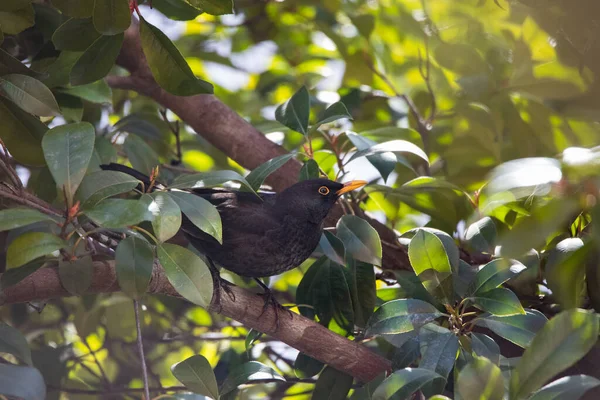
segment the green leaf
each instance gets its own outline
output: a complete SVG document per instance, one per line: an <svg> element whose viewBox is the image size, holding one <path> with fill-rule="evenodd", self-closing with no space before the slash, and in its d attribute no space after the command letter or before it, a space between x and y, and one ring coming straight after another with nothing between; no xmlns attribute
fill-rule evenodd
<svg viewBox="0 0 600 400"><path fill-rule="evenodd" d="M45 265L44 260L35 260L20 267L16 268L9 269L0 276L0 292L9 287L17 284L32 274Z"/></svg>
<svg viewBox="0 0 600 400"><path fill-rule="evenodd" d="M497 236L497 232L495 224L492 218L488 217L483 217L483 218L470 225L465 234L465 238L471 247L480 252L491 252L494 248Z"/></svg>
<svg viewBox="0 0 600 400"><path fill-rule="evenodd" d="M525 315L520 314L506 317L493 316L489 314L484 314L475 321L475 325L489 329L498 335L523 348L527 348L530 344L536 334L545 324L547 320L543 314L536 310L525 309Z"/></svg>
<svg viewBox="0 0 600 400"><path fill-rule="evenodd" d="M182 222L181 211L176 202L165 192L155 192L149 195L153 199L148 208L148 209L153 216L152 225L155 235L160 242L163 242L173 237L178 232Z"/></svg>
<svg viewBox="0 0 600 400"><path fill-rule="evenodd" d="M0 353L7 353L13 355L30 366L33 366L30 349L26 339L20 331L0 321Z"/></svg>
<svg viewBox="0 0 600 400"><path fill-rule="evenodd" d="M495 289L513 277L517 275L526 269L524 265L517 261L503 258L499 258L491 261L482 267L477 273L468 288L465 297L482 293Z"/></svg>
<svg viewBox="0 0 600 400"><path fill-rule="evenodd" d="M233 14L233 0L184 0L188 3L197 9L201 10L208 14L212 15L216 15Z"/></svg>
<svg viewBox="0 0 600 400"><path fill-rule="evenodd" d="M324 255L333 261L339 264L343 265L346 263L345 258L345 249L343 243L332 233L328 231L324 231L319 242L319 246Z"/></svg>
<svg viewBox="0 0 600 400"><path fill-rule="evenodd" d="M90 47L101 35L94 27L91 18L78 19L76 18L71 18L62 24L54 33L52 37L52 40L57 50L84 51Z"/></svg>
<svg viewBox="0 0 600 400"><path fill-rule="evenodd" d="M503 400L505 391L502 373L499 367L494 364L486 358L482 357L474 356L472 361L463 368L458 375L457 386L457 390L463 400Z"/></svg>
<svg viewBox="0 0 600 400"><path fill-rule="evenodd" d="M350 113L343 102L336 102L331 105L323 112L318 121L315 125L315 127L344 118L353 119Z"/></svg>
<svg viewBox="0 0 600 400"><path fill-rule="evenodd" d="M472 297L470 299L476 307L497 316L509 316L519 314L525 314L525 311L515 293L508 289L504 288L497 288L484 292L480 292Z"/></svg>
<svg viewBox="0 0 600 400"><path fill-rule="evenodd" d="M112 104L112 92L110 88L104 80L99 80L97 81L86 85L82 85L73 87L60 89L61 92L75 96L87 101L98 104ZM77 56L72 60L74 64L79 56L79 53L66 52ZM64 51L60 54L66 53Z"/></svg>
<svg viewBox="0 0 600 400"><path fill-rule="evenodd" d="M312 398L317 399L340 400L345 400L352 386L353 377L337 370L332 367L327 366L321 373L316 383L312 396Z"/></svg>
<svg viewBox="0 0 600 400"><path fill-rule="evenodd" d="M315 359L303 353L299 353L294 363L294 371L296 376L300 378L307 378L312 377L318 374L323 369L324 365L322 362Z"/></svg>
<svg viewBox="0 0 600 400"><path fill-rule="evenodd" d="M66 246L66 243L61 239L53 234L41 232L28 232L14 239L7 249L6 263L7 269L19 267L39 257L45 256Z"/></svg>
<svg viewBox="0 0 600 400"><path fill-rule="evenodd" d="M547 252L548 257L545 266L545 276L548 286L563 309L575 308L581 305L585 301L584 296L586 260L589 259L589 254L592 249L592 244L585 245L581 239L577 238L569 238L563 240L556 245L556 247Z"/></svg>
<svg viewBox="0 0 600 400"><path fill-rule="evenodd" d="M76 86L91 83L103 78L110 72L114 65L121 48L123 42L124 34L120 33L112 36L100 36L88 47L73 66L70 73L70 84Z"/></svg>
<svg viewBox="0 0 600 400"><path fill-rule="evenodd" d="M248 352L255 342L257 340L261 337L262 337L263 333L259 331L253 330L255 329L250 329L246 337L245 342L245 346L246 352Z"/></svg>
<svg viewBox="0 0 600 400"><path fill-rule="evenodd" d="M135 225L143 221L152 219L148 209L150 203L144 200L114 199L109 198L101 201L93 206L92 208L83 210L83 213L96 223L105 228L120 228Z"/></svg>
<svg viewBox="0 0 600 400"><path fill-rule="evenodd" d="M104 35L115 35L123 32L130 26L131 18L128 2L123 0L94 0L93 14L92 16L94 26L98 32Z"/></svg>
<svg viewBox="0 0 600 400"><path fill-rule="evenodd" d="M401 155L405 154L412 154L420 158L429 164L429 159L424 151L413 143L403 140L394 140L377 144L367 149L356 152L350 159L349 162L361 157L366 157L383 153L392 153Z"/></svg>
<svg viewBox="0 0 600 400"><path fill-rule="evenodd" d="M32 70L20 61L12 56L4 50L0 49L0 75L15 73L27 75L34 77L40 75L36 72Z"/></svg>
<svg viewBox="0 0 600 400"><path fill-rule="evenodd" d="M41 146L41 140L44 134L48 129L46 125L41 122L36 118L26 113L8 101L3 101L0 96L0 119L2 122L0 125L0 136L14 158L18 161L26 165L35 166L42 166L46 164Z"/></svg>
<svg viewBox="0 0 600 400"><path fill-rule="evenodd" d="M93 270L93 263L90 256L84 256L73 261L69 261L59 260L59 276L63 287L70 293L78 296L84 294L85 292L90 286L92 282Z"/></svg>
<svg viewBox="0 0 600 400"><path fill-rule="evenodd" d="M153 7L172 20L185 21L193 20L197 16L203 12L195 8L190 5L183 0L153 0Z"/></svg>
<svg viewBox="0 0 600 400"><path fill-rule="evenodd" d="M210 83L196 78L191 69L179 51L167 36L157 28L150 24L145 19L140 18L140 31L143 50L151 70L152 74L159 85L169 93L180 96L187 96L199 94L213 94L213 87Z"/></svg>
<svg viewBox="0 0 600 400"><path fill-rule="evenodd" d="M256 380L271 379L286 381L281 375L271 368L265 365L255 361L251 361L232 368L222 385L221 390L221 396L222 396L236 389L240 384L249 384Z"/></svg>
<svg viewBox="0 0 600 400"><path fill-rule="evenodd" d="M246 180L255 191L257 191L263 183L267 177L285 164L295 156L291 153L275 157L262 164L253 170L246 176Z"/></svg>
<svg viewBox="0 0 600 400"><path fill-rule="evenodd" d="M42 221L54 221L51 217L36 210L24 208L10 208L12 209L0 210L0 231L10 230Z"/></svg>
<svg viewBox="0 0 600 400"><path fill-rule="evenodd" d="M189 189L218 186L224 183L232 181L238 182L255 193L250 184L238 172L227 170L220 171L217 171L202 173L183 175L176 178L169 188L176 189Z"/></svg>
<svg viewBox="0 0 600 400"><path fill-rule="evenodd" d="M478 356L484 357L488 359L497 366L500 361L500 350L499 346L492 338L487 335L480 333L471 333L471 346L474 354Z"/></svg>
<svg viewBox="0 0 600 400"><path fill-rule="evenodd" d="M129 134L124 143L124 149L130 162L132 163L133 168L147 175L150 175L153 169L158 165L160 165L158 154L142 139L135 135Z"/></svg>
<svg viewBox="0 0 600 400"><path fill-rule="evenodd" d="M562 399L577 400L583 396L588 391L596 387L600 386L600 380L590 376L584 375L574 375L560 378L546 385L534 393L528 400L560 400Z"/></svg>
<svg viewBox="0 0 600 400"><path fill-rule="evenodd" d="M420 328L424 325L433 321L437 318L443 315L432 305L424 301L415 299L399 299L385 303L377 309L369 320L367 324L365 336L370 336L382 334L395 334L409 332Z"/></svg>
<svg viewBox="0 0 600 400"><path fill-rule="evenodd" d="M357 260L380 266L381 265L382 251L381 241L377 232L367 221L359 217L352 215L344 215L338 222L336 226L337 236L343 243L346 250L350 255Z"/></svg>
<svg viewBox="0 0 600 400"><path fill-rule="evenodd" d="M84 18L91 17L94 7L94 0L51 0L52 5L53 5L65 14L72 17L79 18Z"/></svg>
<svg viewBox="0 0 600 400"><path fill-rule="evenodd" d="M210 202L199 196L187 192L171 191L169 194L179 207L184 215L197 227L204 232L214 237L220 243L222 243L222 225L220 215L216 208Z"/></svg>
<svg viewBox="0 0 600 400"><path fill-rule="evenodd" d="M302 181L310 179L315 179L319 178L319 166L317 162L313 159L308 159L303 165L300 171L299 177L299 181Z"/></svg>
<svg viewBox="0 0 600 400"><path fill-rule="evenodd" d="M42 146L48 167L59 189L64 187L70 205L77 189L84 177L94 149L95 132L94 127L89 123L85 122L58 126L51 129L45 134L42 140Z"/></svg>
<svg viewBox="0 0 600 400"><path fill-rule="evenodd" d="M115 262L117 278L120 287L123 292L134 299L139 299L145 294L152 274L154 259L152 247L146 241L132 236L130 236L121 241L117 247L115 255Z"/></svg>
<svg viewBox="0 0 600 400"><path fill-rule="evenodd" d="M477 273L477 267L471 265L463 260L459 260L458 268L454 269L453 276L453 288L456 295L461 298L467 297L467 291L469 286L474 279Z"/></svg>
<svg viewBox="0 0 600 400"><path fill-rule="evenodd" d="M28 400L46 400L46 388L43 376L37 369L30 367L25 367L2 363L0 366L0 394Z"/></svg>
<svg viewBox="0 0 600 400"><path fill-rule="evenodd" d="M390 174L395 168L397 163L399 163L414 171L413 167L408 160L391 152L385 152L367 156L367 160L378 170L382 178L386 181ZM356 147L358 151L365 151L378 144L377 142L350 131L345 134L348 138Z"/></svg>
<svg viewBox="0 0 600 400"><path fill-rule="evenodd" d="M427 324L419 331L419 339L421 359L419 363L419 368L428 369L440 375L444 380L437 380L425 386L422 390L426 396L430 396L434 394L443 392L444 387L450 373L455 363L459 346L458 337L452 332L446 328L433 324Z"/></svg>
<svg viewBox="0 0 600 400"><path fill-rule="evenodd" d="M519 363L511 375L510 386L510 398L516 400L526 398L543 385L551 378L572 365L588 353L597 342L599 330L599 321L596 314L579 309L563 311L550 320L539 332L525 351Z"/></svg>
<svg viewBox="0 0 600 400"><path fill-rule="evenodd" d="M452 273L449 259L442 242L436 235L424 230L419 230L412 239L408 248L408 256L413 269L429 293L441 301L449 304L452 299Z"/></svg>
<svg viewBox="0 0 600 400"><path fill-rule="evenodd" d="M3 11L14 11L27 6L31 4L32 0L3 0L2 4L0 4L0 10Z"/></svg>
<svg viewBox="0 0 600 400"><path fill-rule="evenodd" d="M61 113L67 122L81 122L83 117L83 103L81 99L74 96L71 96L63 93L57 92L55 96L60 108Z"/></svg>
<svg viewBox="0 0 600 400"><path fill-rule="evenodd" d="M40 81L27 75L15 74L9 74L0 77L0 94L16 104L25 111L31 114L39 116L54 116L60 114L60 110L55 98L51 91Z"/></svg>
<svg viewBox="0 0 600 400"><path fill-rule="evenodd" d="M116 171L105 171L101 170L86 175L77 190L76 197L81 203L81 208L92 208L100 202L105 199L115 195L128 192L134 189L140 182L130 175Z"/></svg>
<svg viewBox="0 0 600 400"><path fill-rule="evenodd" d="M404 399L419 390L425 385L437 379L444 379L439 375L432 371L419 368L408 368L396 371L384 380L377 388L373 394L372 400Z"/></svg>
<svg viewBox="0 0 600 400"><path fill-rule="evenodd" d="M489 72L489 67L477 50L473 46L466 44L441 43L434 50L434 56L437 62L443 67L459 74L469 76Z"/></svg>
<svg viewBox="0 0 600 400"><path fill-rule="evenodd" d="M520 199L534 195L539 196L543 196L549 193L552 184L559 182L562 178L562 173L560 161L552 158L535 157L527 158L513 160L503 163L492 170L488 177L489 182L486 186L485 190L490 196L497 193L509 191L514 195L516 199Z"/></svg>
<svg viewBox="0 0 600 400"><path fill-rule="evenodd" d="M22 8L9 12L0 11L0 26L2 27L2 31L6 34L15 35L33 26L35 22L35 14L34 9L31 4L30 4Z"/></svg>
<svg viewBox="0 0 600 400"><path fill-rule="evenodd" d="M207 359L201 355L194 355L181 362L175 364L170 368L174 376L189 389L195 393L208 396L214 399L219 399L219 392L215 375Z"/></svg>
<svg viewBox="0 0 600 400"><path fill-rule="evenodd" d="M354 324L359 327L365 327L374 310L377 300L375 275L373 265L350 259L347 265L350 274L349 286L352 299L352 303L354 314Z"/></svg>
<svg viewBox="0 0 600 400"><path fill-rule="evenodd" d="M275 114L276 120L285 126L304 135L308 135L308 129L310 110L310 103L308 90L303 86L285 103L277 107Z"/></svg>
<svg viewBox="0 0 600 400"><path fill-rule="evenodd" d="M212 299L213 291L213 284L210 272L204 261L191 251L179 246L167 243L159 245L157 248L158 259L163 267L169 281L177 291L180 294L188 300L195 304L208 308Z"/></svg>

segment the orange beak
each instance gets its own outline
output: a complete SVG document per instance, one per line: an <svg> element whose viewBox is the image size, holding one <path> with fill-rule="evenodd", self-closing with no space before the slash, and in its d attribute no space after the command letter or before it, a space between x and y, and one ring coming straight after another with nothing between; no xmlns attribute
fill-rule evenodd
<svg viewBox="0 0 600 400"><path fill-rule="evenodd" d="M336 192L336 195L340 196L343 194L359 188L364 186L364 185L368 184L368 182L363 180L354 180L344 184L344 185L341 189Z"/></svg>

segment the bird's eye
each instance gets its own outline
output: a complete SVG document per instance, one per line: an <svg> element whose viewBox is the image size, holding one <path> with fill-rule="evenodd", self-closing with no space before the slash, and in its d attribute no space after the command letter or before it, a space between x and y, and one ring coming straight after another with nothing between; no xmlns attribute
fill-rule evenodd
<svg viewBox="0 0 600 400"><path fill-rule="evenodd" d="M325 195L329 194L330 190L325 186L321 186L318 190L319 194L324 195Z"/></svg>

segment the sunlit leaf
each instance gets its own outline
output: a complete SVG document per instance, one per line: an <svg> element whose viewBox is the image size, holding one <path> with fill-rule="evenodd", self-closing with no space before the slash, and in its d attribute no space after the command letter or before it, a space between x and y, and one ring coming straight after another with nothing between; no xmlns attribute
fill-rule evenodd
<svg viewBox="0 0 600 400"><path fill-rule="evenodd" d="M600 380L597 379L591 376L583 375L573 375L560 378L546 385L534 393L528 400L558 400L562 399L577 400L583 396L588 391L596 387L600 386Z"/></svg>
<svg viewBox="0 0 600 400"><path fill-rule="evenodd" d="M370 336L380 334L389 334L409 332L413 330L418 329L422 326L433 321L443 315L434 306L424 301L413 299L399 299L385 303L377 309L367 323L366 336Z"/></svg>
<svg viewBox="0 0 600 400"><path fill-rule="evenodd" d="M580 306L584 300L583 296L585 280L585 265L591 250L591 245L586 246L582 240L578 238L569 238L561 241L553 248L547 252L547 260L545 266L545 276L549 287L556 299L564 309L574 308Z"/></svg>
<svg viewBox="0 0 600 400"><path fill-rule="evenodd" d="M502 374L500 368L484 357L475 356L472 361L458 373L457 390L463 400L503 400L505 391Z"/></svg>
<svg viewBox="0 0 600 400"><path fill-rule="evenodd" d="M258 190L268 176L270 175L281 167L294 157L295 155L290 153L275 157L271 159L257 167L253 170L246 176L246 180L255 191Z"/></svg>
<svg viewBox="0 0 600 400"><path fill-rule="evenodd" d="M338 222L336 227L337 231L337 236L342 242L347 252L357 260L376 265L381 265L382 250L380 238L376 230L365 220L359 217L352 215L344 215Z"/></svg>
<svg viewBox="0 0 600 400"><path fill-rule="evenodd" d="M285 103L279 106L275 112L275 116L278 121L287 127L297 132L307 135L308 133L308 129L310 110L309 94L306 88L303 86Z"/></svg>
<svg viewBox="0 0 600 400"><path fill-rule="evenodd" d="M318 378L313 392L313 397L316 399L341 400L345 400L352 386L353 377L337 370L332 367L327 366L321 373Z"/></svg>
<svg viewBox="0 0 600 400"><path fill-rule="evenodd" d="M0 210L0 231L10 230L42 221L53 221L53 219L47 215L33 209L21 208L10 208L12 209Z"/></svg>
<svg viewBox="0 0 600 400"><path fill-rule="evenodd" d="M66 246L66 243L58 237L49 233L41 232L28 232L14 239L7 249L6 262L7 268L15 268L25 264L39 257L45 256Z"/></svg>
<svg viewBox="0 0 600 400"><path fill-rule="evenodd" d="M495 333L519 346L524 348L528 347L536 334L545 324L547 320L543 314L536 310L525 309L525 315L520 314L516 315L503 317L484 314L475 321L475 325L490 329Z"/></svg>
<svg viewBox="0 0 600 400"><path fill-rule="evenodd" d="M25 111L34 115L41 116L52 116L60 114L60 110L55 98L51 91L40 81L27 75L13 74L0 76L0 95L12 101Z"/></svg>
<svg viewBox="0 0 600 400"><path fill-rule="evenodd" d="M319 178L319 166L314 159L308 159L301 168L299 176L299 181L311 179L315 179Z"/></svg>
<svg viewBox="0 0 600 400"><path fill-rule="evenodd" d="M373 394L372 400L404 399L408 397L413 393L417 391L427 384L437 379L443 379L440 375L430 370L418 368L406 368L394 372L379 385Z"/></svg>
<svg viewBox="0 0 600 400"><path fill-rule="evenodd" d="M471 346L474 354L478 356L484 357L488 359L497 366L500 360L500 348L498 344L492 338L487 335L481 333L477 333L473 332L471 335Z"/></svg>
<svg viewBox="0 0 600 400"><path fill-rule="evenodd" d="M271 379L285 381L285 379L273 369L265 365L255 361L251 361L237 366L232 369L223 383L221 387L221 396L222 396L236 389L239 385L244 384L252 383L253 381L265 379Z"/></svg>
<svg viewBox="0 0 600 400"><path fill-rule="evenodd" d="M195 393L201 394L215 399L219 399L219 392L215 375L207 359L201 355L195 355L185 360L173 365L171 369L173 375L189 389Z"/></svg>
<svg viewBox="0 0 600 400"><path fill-rule="evenodd" d="M148 205L148 210L152 215L152 227L157 238L161 243L173 237L178 232L182 222L181 210L177 204L169 194L165 192L154 192L149 195L153 201Z"/></svg>
<svg viewBox="0 0 600 400"><path fill-rule="evenodd" d="M501 258L491 261L483 266L477 273L474 279L469 286L467 290L467 295L482 293L497 288L502 284L526 269L526 267L518 261Z"/></svg>
<svg viewBox="0 0 600 400"><path fill-rule="evenodd" d="M234 181L241 184L254 192L251 186L245 178L235 171L224 170L222 171L216 171L203 173L182 175L176 178L172 184L168 187L176 189L190 189L206 187L212 187L220 185L227 182Z"/></svg>
<svg viewBox="0 0 600 400"><path fill-rule="evenodd" d="M151 214L149 214L149 202L142 200L114 199L107 198L99 202L92 207L88 209L83 210L84 214L100 226L107 228L120 228L137 224L145 220L151 220Z"/></svg>
<svg viewBox="0 0 600 400"><path fill-rule="evenodd" d="M497 231L493 219L489 217L485 217L470 225L467 229L465 234L465 238L469 243L470 246L476 250L482 252L490 252L494 248L497 236Z"/></svg>
<svg viewBox="0 0 600 400"><path fill-rule="evenodd" d="M378 154L391 152L392 153L401 155L406 154L411 154L416 156L428 163L429 163L429 159L424 151L413 143L403 140L394 140L392 141L386 142L375 145L365 150L359 151L352 156L349 161L353 160L360 157L365 157Z"/></svg>
<svg viewBox="0 0 600 400"><path fill-rule="evenodd" d="M233 14L233 0L184 0L188 3L197 9L201 10L209 14L214 15Z"/></svg>
<svg viewBox="0 0 600 400"><path fill-rule="evenodd" d="M423 387L422 391L428 396L442 392L449 375L455 363L459 346L458 337L452 332L446 328L433 324L427 324L419 331L419 339L421 358L419 364L419 368L427 369L438 373L444 380L437 380Z"/></svg>
<svg viewBox="0 0 600 400"><path fill-rule="evenodd" d="M336 102L331 105L326 109L324 111L319 117L319 119L315 125L315 126L319 127L318 126L344 118L352 119L352 117L345 105L341 102Z"/></svg>
<svg viewBox="0 0 600 400"><path fill-rule="evenodd" d="M177 204L185 216L197 227L203 231L214 237L217 241L222 242L222 225L219 213L215 207L210 202L199 196L190 193L177 191L172 191L168 194Z"/></svg>
<svg viewBox="0 0 600 400"><path fill-rule="evenodd" d="M476 307L497 316L507 316L526 313L515 293L508 289L504 288L498 288L483 292L479 292L470 298L470 299Z"/></svg>

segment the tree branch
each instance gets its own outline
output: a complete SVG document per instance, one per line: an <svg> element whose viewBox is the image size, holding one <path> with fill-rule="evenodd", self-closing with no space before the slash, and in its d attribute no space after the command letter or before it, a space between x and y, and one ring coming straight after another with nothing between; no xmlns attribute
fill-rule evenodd
<svg viewBox="0 0 600 400"><path fill-rule="evenodd" d="M266 333L300 351L349 375L364 383L368 382L381 373L391 369L391 362L357 342L353 342L298 314L291 316L287 313L280 313L280 328L276 330L275 316L272 308L268 308L262 315L264 300L255 294L233 285L232 290L236 300L232 301L228 296L221 296L220 308L211 304L210 311L218 313L238 321L247 327ZM17 284L3 290L0 294L0 306L8 304L41 301L70 295L61 285L57 267L48 267L40 269ZM114 262L95 262L91 285L86 293L106 293L119 291ZM155 265L147 292L153 294L161 294L179 297L159 265Z"/></svg>

